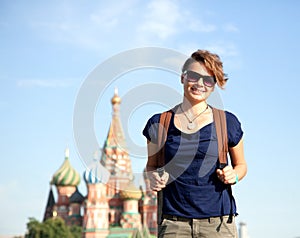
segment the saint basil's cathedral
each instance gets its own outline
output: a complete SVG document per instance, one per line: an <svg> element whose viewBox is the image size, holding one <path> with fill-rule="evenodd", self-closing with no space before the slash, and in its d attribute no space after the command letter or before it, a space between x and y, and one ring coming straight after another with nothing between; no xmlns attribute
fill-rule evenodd
<svg viewBox="0 0 300 238"><path fill-rule="evenodd" d="M94 159L94 163L87 168L82 175L87 187L87 195L83 196L77 188L82 177L77 173L70 163L69 152L66 148L65 158L60 168L54 174L51 181L50 190L44 216L44 220L59 217L63 218L68 226L75 225L82 226L83 230L82 238L119 237L149 237L157 235L157 211L156 194L149 189L149 180L144 175L145 189L134 186L133 176L129 154L126 148L126 142L119 115L121 100L116 90L111 100L113 111L110 127L99 159ZM52 187L56 187L57 195L55 200Z"/></svg>

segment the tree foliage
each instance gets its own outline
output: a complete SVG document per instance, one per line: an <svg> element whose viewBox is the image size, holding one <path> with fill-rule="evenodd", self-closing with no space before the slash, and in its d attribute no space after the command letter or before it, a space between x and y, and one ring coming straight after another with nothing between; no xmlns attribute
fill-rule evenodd
<svg viewBox="0 0 300 238"><path fill-rule="evenodd" d="M27 224L27 232L25 236L25 238L80 238L82 233L82 228L78 226L74 226L70 227L66 226L66 225L63 219L59 217L52 219L48 219L44 222L40 222L34 218L29 218L29 222Z"/></svg>

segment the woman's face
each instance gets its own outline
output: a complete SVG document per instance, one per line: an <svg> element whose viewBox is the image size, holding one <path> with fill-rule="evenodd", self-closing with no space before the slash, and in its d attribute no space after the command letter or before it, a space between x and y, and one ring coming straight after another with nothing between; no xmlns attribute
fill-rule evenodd
<svg viewBox="0 0 300 238"><path fill-rule="evenodd" d="M206 101L209 96L213 92L215 83L211 84L210 84L206 82L204 84L204 79L200 77L200 79L195 82L191 82L189 81L194 81L196 80L192 80L190 75L189 74L184 72L181 77L181 82L183 83L184 89L184 96L188 99L190 103L198 103L204 101ZM193 62L193 63L189 65L186 71L193 71L191 74L195 74L193 72L204 76L213 76L213 74L207 70L204 64L197 62ZM213 79L209 77L208 77L207 79Z"/></svg>

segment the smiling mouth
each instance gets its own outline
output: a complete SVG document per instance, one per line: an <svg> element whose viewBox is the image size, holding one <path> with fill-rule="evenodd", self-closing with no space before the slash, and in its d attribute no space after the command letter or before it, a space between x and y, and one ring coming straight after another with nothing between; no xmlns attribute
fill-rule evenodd
<svg viewBox="0 0 300 238"><path fill-rule="evenodd" d="M196 86L192 86L191 89L192 92L198 94L205 93L205 90L202 88Z"/></svg>

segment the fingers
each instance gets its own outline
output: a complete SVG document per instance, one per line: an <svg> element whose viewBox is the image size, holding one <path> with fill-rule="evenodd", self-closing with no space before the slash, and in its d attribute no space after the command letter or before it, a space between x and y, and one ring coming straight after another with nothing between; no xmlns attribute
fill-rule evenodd
<svg viewBox="0 0 300 238"><path fill-rule="evenodd" d="M165 172L164 173L162 176L159 176L158 172L151 172L149 178L150 176L150 188L154 191L159 191L165 187L169 177L169 174Z"/></svg>
<svg viewBox="0 0 300 238"><path fill-rule="evenodd" d="M216 172L219 179L221 181L225 184L234 184L236 181L236 173L232 167L233 166L226 166L223 170L217 169Z"/></svg>
<svg viewBox="0 0 300 238"><path fill-rule="evenodd" d="M162 182L167 183L167 182L169 178L169 173L165 172L164 173L161 177L162 178L160 178Z"/></svg>

